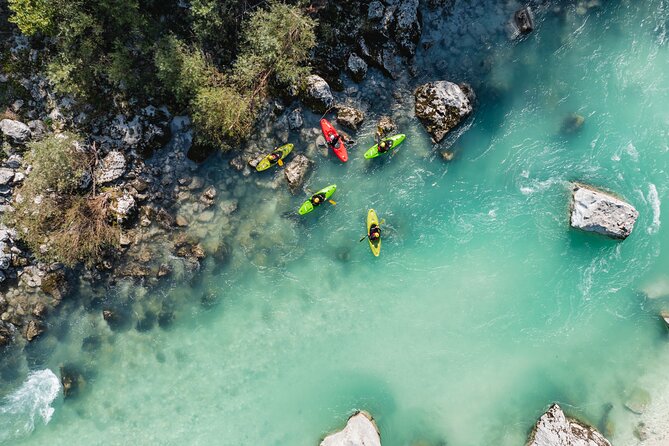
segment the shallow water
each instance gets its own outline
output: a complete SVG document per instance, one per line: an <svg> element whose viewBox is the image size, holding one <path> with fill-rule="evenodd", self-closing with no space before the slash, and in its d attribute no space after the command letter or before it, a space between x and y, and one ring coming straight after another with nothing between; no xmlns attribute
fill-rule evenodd
<svg viewBox="0 0 669 446"><path fill-rule="evenodd" d="M656 314L669 304L668 250L663 200L667 193L669 62L666 38L669 3L660 0L612 2L582 15L572 6L563 15L540 9L538 30L523 41L511 44L501 32L482 43L474 25L461 45L471 45L467 61L460 58L447 38L418 54L421 81L446 77L471 82L479 94L475 115L450 143L457 159L445 164L412 114L403 94L392 109L408 139L392 157L367 161L361 155L372 143L374 114L372 110L346 165L320 156L308 186L313 190L336 182L335 206L329 205L301 219L292 216L304 197L264 188L273 174L254 176L227 192L241 196L238 227L222 229L233 256L223 268L206 268L197 284L179 283L164 292L190 302L170 330L110 332L99 313L77 312L58 341L45 339L53 354L40 365L56 371L65 362L77 362L88 371L88 381L77 399L56 399L52 421L12 445L216 444L315 445L326 432L341 427L355 408L371 411L379 424L385 446L408 445L420 440L436 445L523 445L529 428L550 403L557 400L569 413L606 429L614 444L635 444L631 431L640 418L622 406L634 388L665 389L669 384L661 369L669 355L666 331ZM582 181L611 190L629 200L641 212L633 234L622 243L568 229L569 182ZM358 243L370 206L386 221L381 258L374 259L365 243ZM560 131L563 119L574 111L587 118L582 129L569 135ZM423 36L433 38L453 25L427 13L425 20L438 26ZM203 291L217 293L221 302L207 311L198 304ZM82 351L82 339L94 331L103 339L98 349ZM660 395L652 398L659 410L667 410ZM308 115L305 125L316 127L318 116Z"/></svg>

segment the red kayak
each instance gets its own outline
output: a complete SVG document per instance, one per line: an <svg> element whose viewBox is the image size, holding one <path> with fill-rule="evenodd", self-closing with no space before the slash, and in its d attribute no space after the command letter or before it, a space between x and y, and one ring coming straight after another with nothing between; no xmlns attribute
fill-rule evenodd
<svg viewBox="0 0 669 446"><path fill-rule="evenodd" d="M346 162L348 160L348 156L346 148L344 143L333 126L325 119L321 119L320 123L322 131L327 143L333 150L335 154L342 162ZM331 143L334 139L336 141L334 145Z"/></svg>

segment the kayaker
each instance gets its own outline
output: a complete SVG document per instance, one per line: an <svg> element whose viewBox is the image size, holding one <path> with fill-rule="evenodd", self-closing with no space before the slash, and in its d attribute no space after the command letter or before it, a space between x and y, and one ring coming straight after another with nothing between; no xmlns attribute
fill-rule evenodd
<svg viewBox="0 0 669 446"><path fill-rule="evenodd" d="M325 201L325 197L324 194L316 194L311 197L310 201L314 207L318 206L324 202Z"/></svg>
<svg viewBox="0 0 669 446"><path fill-rule="evenodd" d="M378 152L380 153L384 153L388 151L390 147L390 143L387 141L381 141L378 146Z"/></svg>
<svg viewBox="0 0 669 446"><path fill-rule="evenodd" d="M340 137L339 135L334 135L328 143L330 145L334 147L335 147L337 142L339 141Z"/></svg>
<svg viewBox="0 0 669 446"><path fill-rule="evenodd" d="M280 159L282 154L281 151L278 151L278 147L275 147L273 152L268 155L268 159L271 164L277 163L279 159Z"/></svg>
<svg viewBox="0 0 669 446"><path fill-rule="evenodd" d="M377 224L373 224L370 226L370 230L368 236L368 237L370 241L375 241L380 239L380 228Z"/></svg>

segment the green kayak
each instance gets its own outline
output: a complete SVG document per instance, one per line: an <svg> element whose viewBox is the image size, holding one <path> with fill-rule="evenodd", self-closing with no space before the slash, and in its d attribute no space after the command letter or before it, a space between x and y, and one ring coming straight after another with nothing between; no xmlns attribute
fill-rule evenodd
<svg viewBox="0 0 669 446"><path fill-rule="evenodd" d="M283 160L292 150L294 146L293 144L286 144L280 147L271 153L276 153L280 156L279 160ZM260 161L256 167L256 171L263 171L267 169L273 165L269 158L270 154L269 154Z"/></svg>
<svg viewBox="0 0 669 446"><path fill-rule="evenodd" d="M382 139L385 141L391 142L390 148L385 152L379 154L378 148L378 144L373 146L364 153L364 158L371 159L388 152L394 149L398 146L405 140L406 136L405 134L398 134L387 138Z"/></svg>
<svg viewBox="0 0 669 446"><path fill-rule="evenodd" d="M316 206L313 205L312 202L317 195L321 195L321 204L330 198L334 193L337 185L333 184L322 189L316 192L310 199L305 201L301 206L298 212L300 215L304 215L314 210Z"/></svg>

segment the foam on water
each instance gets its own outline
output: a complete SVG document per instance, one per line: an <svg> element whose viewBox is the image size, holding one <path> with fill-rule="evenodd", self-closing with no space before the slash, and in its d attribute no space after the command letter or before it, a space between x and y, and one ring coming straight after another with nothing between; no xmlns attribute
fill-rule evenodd
<svg viewBox="0 0 669 446"><path fill-rule="evenodd" d="M49 368L29 373L25 382L16 390L4 398L0 404L0 442L5 442L23 437L34 430L36 419L41 421L45 424L49 423L55 410L51 405L60 393L61 385L58 377Z"/></svg>

